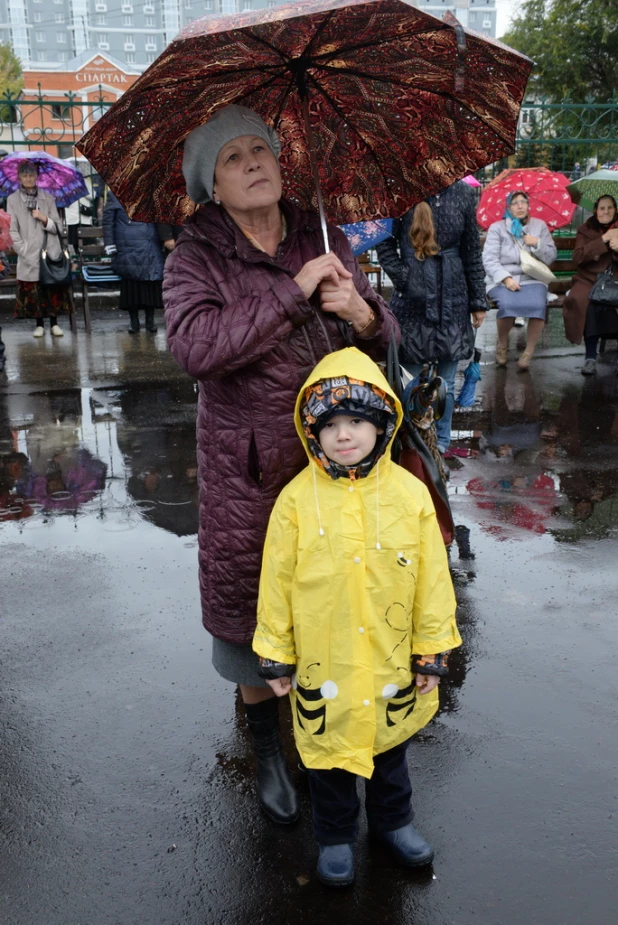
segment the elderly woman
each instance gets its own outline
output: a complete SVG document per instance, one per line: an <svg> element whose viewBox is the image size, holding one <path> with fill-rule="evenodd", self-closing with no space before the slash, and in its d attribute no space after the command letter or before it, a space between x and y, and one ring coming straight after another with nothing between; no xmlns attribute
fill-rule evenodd
<svg viewBox="0 0 618 925"><path fill-rule="evenodd" d="M319 218L283 198L278 159L280 147L277 135L252 111L236 105L224 107L205 124L194 130L185 141L183 169L189 196L203 207L185 224L165 267L164 294L168 339L172 353L183 368L199 381L197 436L200 490L199 568L204 627L213 635L213 664L219 675L239 685L258 760L258 793L261 806L272 820L286 825L298 817L297 798L280 748L276 696L258 674L258 661L252 650L262 552L269 515L280 491L307 463L294 427L293 410L299 388L319 358L351 344L382 360L396 323L384 302L372 291L352 255L344 234L335 227L329 227L330 253L324 255Z"/></svg>
<svg viewBox="0 0 618 925"><path fill-rule="evenodd" d="M496 362L498 366L506 366L508 359L508 335L517 317L528 318L526 347L518 361L518 368L522 371L528 370L535 348L544 328L547 308L547 285L534 279L523 272L521 264L521 253L524 248L548 266L556 259L557 250L547 226L543 220L529 217L529 200L526 192L512 192L507 196L505 217L492 224L488 231L483 252L483 263L487 276L486 286L488 294L498 305L497 323L498 335L498 345L496 349Z"/></svg>
<svg viewBox="0 0 618 925"><path fill-rule="evenodd" d="M573 254L573 259L578 269L574 276L572 286L564 302L563 313L566 337L573 343L580 344L583 337L585 342L585 358L581 373L586 376L595 374L597 347L600 337L618 337L618 312L612 308L595 307L589 300L590 292L598 274L605 271L613 264L613 272L618 275L618 214L616 200L611 196L607 195L599 198L595 204L593 215L578 229Z"/></svg>
<svg viewBox="0 0 618 925"><path fill-rule="evenodd" d="M55 337L63 337L63 332L57 322L58 315L71 312L69 287L63 286L40 286L39 279L41 251L46 239L49 258L53 260L61 257L61 243L62 225L53 196L37 187L38 173L37 165L25 159L17 169L21 187L7 198L7 211L11 218L10 234L17 257L17 290L15 318L33 318L35 322L33 337L44 337L44 318L49 316L51 333Z"/></svg>

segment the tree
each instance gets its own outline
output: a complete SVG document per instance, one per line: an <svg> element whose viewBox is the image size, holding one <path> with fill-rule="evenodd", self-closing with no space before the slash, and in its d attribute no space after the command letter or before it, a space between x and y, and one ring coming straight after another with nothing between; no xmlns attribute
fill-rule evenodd
<svg viewBox="0 0 618 925"><path fill-rule="evenodd" d="M533 59L535 64L531 77L530 89L558 101L568 97L575 101L583 102L591 96L601 102L607 101L618 88L618 3L614 0L525 0L502 41Z"/></svg>
<svg viewBox="0 0 618 925"><path fill-rule="evenodd" d="M0 43L0 97L5 98L8 94L14 97L19 94L24 85L21 63L10 45L4 43Z"/></svg>

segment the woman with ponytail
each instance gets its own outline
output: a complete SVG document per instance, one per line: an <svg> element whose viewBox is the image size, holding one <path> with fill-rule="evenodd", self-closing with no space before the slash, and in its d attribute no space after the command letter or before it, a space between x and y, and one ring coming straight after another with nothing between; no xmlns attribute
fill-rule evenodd
<svg viewBox="0 0 618 925"><path fill-rule="evenodd" d="M445 453L450 444L456 370L458 362L470 358L474 348L475 329L483 322L487 306L479 235L476 221L474 193L466 183L458 182L414 207L399 221L394 223L393 236L377 247L379 262L392 281L394 290L390 306L400 324L401 332L400 362L412 375L417 376L424 363L435 361L438 365L438 373L446 382L448 391L445 413L436 426L439 451Z"/></svg>

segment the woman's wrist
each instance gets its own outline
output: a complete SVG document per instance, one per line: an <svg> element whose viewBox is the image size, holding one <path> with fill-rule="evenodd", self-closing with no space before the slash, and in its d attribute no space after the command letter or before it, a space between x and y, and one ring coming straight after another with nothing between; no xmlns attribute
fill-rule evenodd
<svg viewBox="0 0 618 925"><path fill-rule="evenodd" d="M371 336L373 333L377 324L377 319L376 314L372 308L364 300L359 297L359 303L358 310L354 318L350 322L356 334L360 336Z"/></svg>

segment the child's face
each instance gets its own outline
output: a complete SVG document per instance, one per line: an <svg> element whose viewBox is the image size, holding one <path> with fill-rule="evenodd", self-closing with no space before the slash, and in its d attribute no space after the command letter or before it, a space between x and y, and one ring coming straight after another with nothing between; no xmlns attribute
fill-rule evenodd
<svg viewBox="0 0 618 925"><path fill-rule="evenodd" d="M320 430L319 439L320 445L327 457L336 463L347 466L354 466L371 453L375 446L378 434L384 433L383 429L379 429L369 421L347 415L336 415Z"/></svg>

